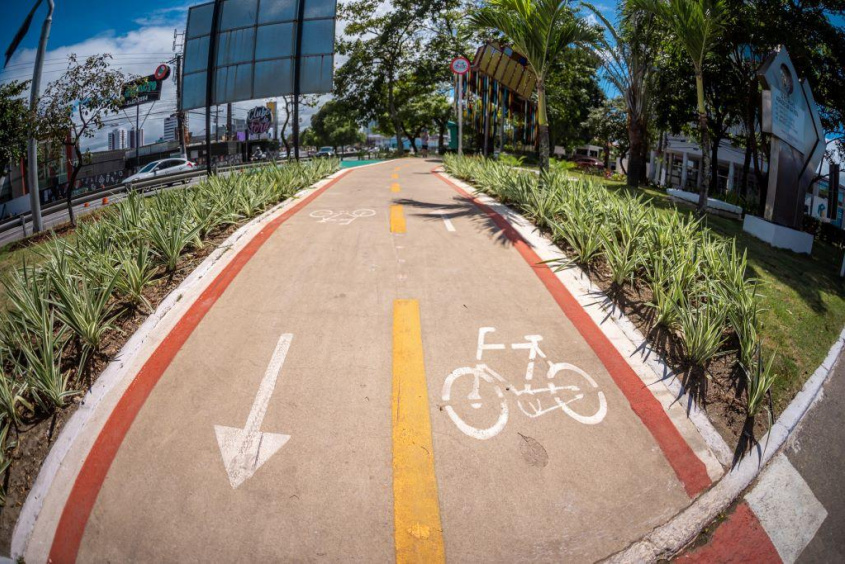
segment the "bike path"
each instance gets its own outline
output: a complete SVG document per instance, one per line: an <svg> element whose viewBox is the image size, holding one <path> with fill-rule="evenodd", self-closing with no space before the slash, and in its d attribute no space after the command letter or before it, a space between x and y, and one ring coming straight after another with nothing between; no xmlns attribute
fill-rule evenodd
<svg viewBox="0 0 845 564"><path fill-rule="evenodd" d="M686 487L651 428L599 356L510 241L488 216L430 173L431 163L408 160L352 171L310 201L272 232L167 360L157 367L163 373L133 419L107 437L117 454L98 460L96 444L58 524L51 552L54 561L430 561L446 559L457 561L591 561L617 551L690 503ZM554 372L557 385L536 408L541 412L564 401L575 417L555 408L532 419L532 406L511 392L525 389L532 338L551 362L572 365ZM479 385L479 398L472 397L472 375L455 377L444 400L444 385L455 370L484 362L503 379ZM505 425L481 439L471 429L488 429L501 416L503 400L509 407ZM531 382L543 382L550 366L538 353ZM103 472L102 484L86 479L87 473ZM479 329L485 345L479 361Z"/></svg>

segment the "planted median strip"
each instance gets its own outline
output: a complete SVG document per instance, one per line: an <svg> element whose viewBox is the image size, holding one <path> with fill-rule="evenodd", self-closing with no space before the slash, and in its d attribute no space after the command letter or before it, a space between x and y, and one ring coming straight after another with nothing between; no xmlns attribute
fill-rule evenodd
<svg viewBox="0 0 845 564"><path fill-rule="evenodd" d="M8 470L16 446L22 441L52 440L71 400L85 392L114 354L157 303L234 228L338 169L337 161L323 160L305 165L270 166L244 173L213 177L189 189L169 191L148 199L133 194L103 214L99 221L80 224L72 239L55 237L44 244L39 266L25 264L2 279L8 306L0 314L0 470ZM15 500L22 502L29 484L23 480L12 480ZM37 471L41 461L23 460L27 473Z"/></svg>

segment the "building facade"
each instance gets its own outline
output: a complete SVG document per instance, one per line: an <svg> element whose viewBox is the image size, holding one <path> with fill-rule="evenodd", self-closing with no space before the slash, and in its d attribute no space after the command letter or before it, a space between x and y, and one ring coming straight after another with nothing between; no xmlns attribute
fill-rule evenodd
<svg viewBox="0 0 845 564"><path fill-rule="evenodd" d="M128 148L132 149L136 148L136 140L135 129L133 128L129 130L128 139ZM143 146L145 144L144 139L144 129L140 127L138 139L139 146Z"/></svg>
<svg viewBox="0 0 845 564"><path fill-rule="evenodd" d="M177 138L178 122L178 118L176 114L172 114L164 119L163 135L162 138L165 141L174 141L178 140Z"/></svg>
<svg viewBox="0 0 845 564"><path fill-rule="evenodd" d="M127 133L125 129L121 128L114 128L108 135L108 151L127 149Z"/></svg>

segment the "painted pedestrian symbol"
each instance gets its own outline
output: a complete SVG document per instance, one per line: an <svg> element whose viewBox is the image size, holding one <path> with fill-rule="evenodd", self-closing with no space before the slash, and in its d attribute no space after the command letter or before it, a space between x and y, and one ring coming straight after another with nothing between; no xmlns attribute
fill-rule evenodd
<svg viewBox="0 0 845 564"><path fill-rule="evenodd" d="M375 216L375 211L371 209L362 209L351 211L342 210L338 211L324 209L315 211L310 214L311 217L320 219L319 223L333 223L343 225L348 225L359 218Z"/></svg>
<svg viewBox="0 0 845 564"><path fill-rule="evenodd" d="M448 416L465 435L481 440L489 439L499 434L506 425L510 415L509 398L515 395L517 406L522 413L532 419L557 411L561 411L579 423L593 425L601 423L607 414L607 402L604 394L590 375L575 365L563 362L550 362L538 344L544 339L539 335L525 335L525 342L511 344L510 349L528 351L528 360L523 384L517 387L484 363L456 369L445 379L442 396ZM491 327L479 328L476 360L481 361L485 351L507 349L504 343L486 343L486 336L496 331ZM485 407L494 407L498 414L492 425L480 427L466 422L471 413L483 411ZM538 357L544 360L548 367L544 375L535 376L535 368Z"/></svg>

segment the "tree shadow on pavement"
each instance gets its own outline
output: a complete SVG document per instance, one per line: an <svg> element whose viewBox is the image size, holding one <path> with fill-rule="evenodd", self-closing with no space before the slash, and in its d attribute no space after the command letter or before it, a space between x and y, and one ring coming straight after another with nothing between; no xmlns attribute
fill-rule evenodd
<svg viewBox="0 0 845 564"><path fill-rule="evenodd" d="M427 221L443 221L444 217L451 220L458 218L468 218L477 228L478 232L486 234L492 238L495 242L505 247L511 247L512 243L503 230L485 213L476 207L472 202L460 197L456 197L449 203L427 202L409 198L395 199L393 203L421 211L410 215L423 218Z"/></svg>

